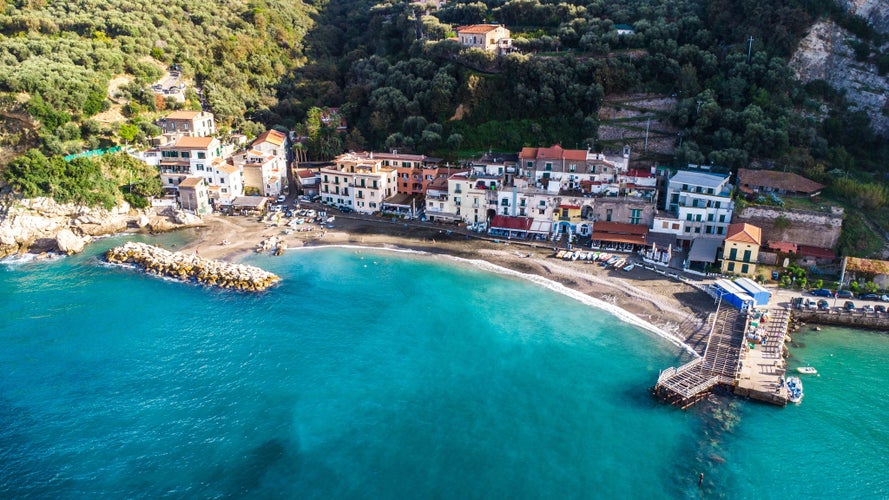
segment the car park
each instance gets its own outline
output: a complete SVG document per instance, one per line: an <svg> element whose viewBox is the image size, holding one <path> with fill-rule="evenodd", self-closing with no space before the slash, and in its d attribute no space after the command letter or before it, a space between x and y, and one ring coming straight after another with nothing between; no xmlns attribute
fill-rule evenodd
<svg viewBox="0 0 889 500"><path fill-rule="evenodd" d="M815 296L822 297L833 297L833 293L828 289L822 288L821 289L813 290L810 293Z"/></svg>
<svg viewBox="0 0 889 500"><path fill-rule="evenodd" d="M851 311L855 310L855 306L854 302L850 301L845 301L843 305L843 309L847 311Z"/></svg>
<svg viewBox="0 0 889 500"><path fill-rule="evenodd" d="M838 290L836 293L836 298L839 298L850 299L854 298L854 294L851 291L847 290Z"/></svg>

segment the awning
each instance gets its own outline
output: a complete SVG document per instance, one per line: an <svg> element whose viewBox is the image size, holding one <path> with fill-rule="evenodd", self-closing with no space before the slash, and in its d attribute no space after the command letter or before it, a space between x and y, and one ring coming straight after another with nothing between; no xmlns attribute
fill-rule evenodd
<svg viewBox="0 0 889 500"><path fill-rule="evenodd" d="M532 233L543 234L549 234L551 231L552 223L548 220L538 219L534 219L528 231L528 232Z"/></svg>
<svg viewBox="0 0 889 500"><path fill-rule="evenodd" d="M620 243L624 243L641 245L645 245L645 236L638 234L622 234L594 231L591 236L590 239L594 241L602 241Z"/></svg>
<svg viewBox="0 0 889 500"><path fill-rule="evenodd" d="M688 259L690 261L705 262L712 263L716 262L717 249L722 245L723 240L712 238L701 238L693 240Z"/></svg>

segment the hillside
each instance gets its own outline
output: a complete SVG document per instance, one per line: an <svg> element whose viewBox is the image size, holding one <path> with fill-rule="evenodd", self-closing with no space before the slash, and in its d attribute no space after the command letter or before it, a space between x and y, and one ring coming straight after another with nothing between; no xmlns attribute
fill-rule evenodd
<svg viewBox="0 0 889 500"><path fill-rule="evenodd" d="M303 62L302 39L313 23L314 6L295 0L176 0L160 2L145 0L80 0L69 2L7 2L0 23L0 98L5 109L27 112L40 122L38 144L47 154L63 154L117 142L116 127L90 118L110 108L115 95L108 94L110 80L129 82L116 90L123 102L122 113L148 135L153 111L173 104L157 98L146 87L159 78L167 65L178 64L184 77L191 78L203 89L204 103L214 110L221 123L243 127L249 119L259 120L276 101L279 80ZM5 131L2 147L16 146L15 132ZM195 93L190 94L185 106L197 107L201 105Z"/></svg>

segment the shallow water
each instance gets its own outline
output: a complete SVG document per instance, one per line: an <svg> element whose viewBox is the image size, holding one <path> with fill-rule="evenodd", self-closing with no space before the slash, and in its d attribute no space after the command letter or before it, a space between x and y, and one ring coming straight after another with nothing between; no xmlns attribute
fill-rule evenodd
<svg viewBox="0 0 889 500"><path fill-rule="evenodd" d="M885 475L863 479L867 470L886 465L887 427L879 418L886 409L873 387L886 387L886 373L876 369L889 352L886 336L826 330L808 338L805 356L823 375L807 383L804 404L783 409L724 398L684 413L658 403L646 393L661 369L684 361L685 352L653 334L602 311L523 280L496 275L444 259L346 249L289 251L285 257L250 259L285 278L279 287L258 295L213 290L144 276L134 271L105 266L90 255L0 268L0 367L0 497L74 497L241 496L301 498L399 497L685 497L702 495L746 498L781 496L874 496L887 491ZM111 239L90 248L91 255L120 241ZM705 471L705 487L696 485L699 471Z"/></svg>

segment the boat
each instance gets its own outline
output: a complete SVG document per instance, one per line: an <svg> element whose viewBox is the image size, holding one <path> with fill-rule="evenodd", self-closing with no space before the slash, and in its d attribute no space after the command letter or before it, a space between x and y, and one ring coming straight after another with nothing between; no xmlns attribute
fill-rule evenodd
<svg viewBox="0 0 889 500"><path fill-rule="evenodd" d="M605 261L605 264L606 266L615 264L621 258L617 257L612 257Z"/></svg>
<svg viewBox="0 0 889 500"><path fill-rule="evenodd" d="M803 390L803 386L801 381L799 377L788 377L785 381L788 393L788 401L795 403L800 403L804 395Z"/></svg>
<svg viewBox="0 0 889 500"><path fill-rule="evenodd" d="M816 369L814 367L810 366L803 366L801 367L797 367L797 371L802 374L816 374L818 373Z"/></svg>
<svg viewBox="0 0 889 500"><path fill-rule="evenodd" d="M634 263L631 263L622 268L625 271L631 271L633 268L634 270L635 265Z"/></svg>
<svg viewBox="0 0 889 500"><path fill-rule="evenodd" d="M622 258L621 258L613 264L613 266L614 268L619 270L620 269L626 264L626 260Z"/></svg>

